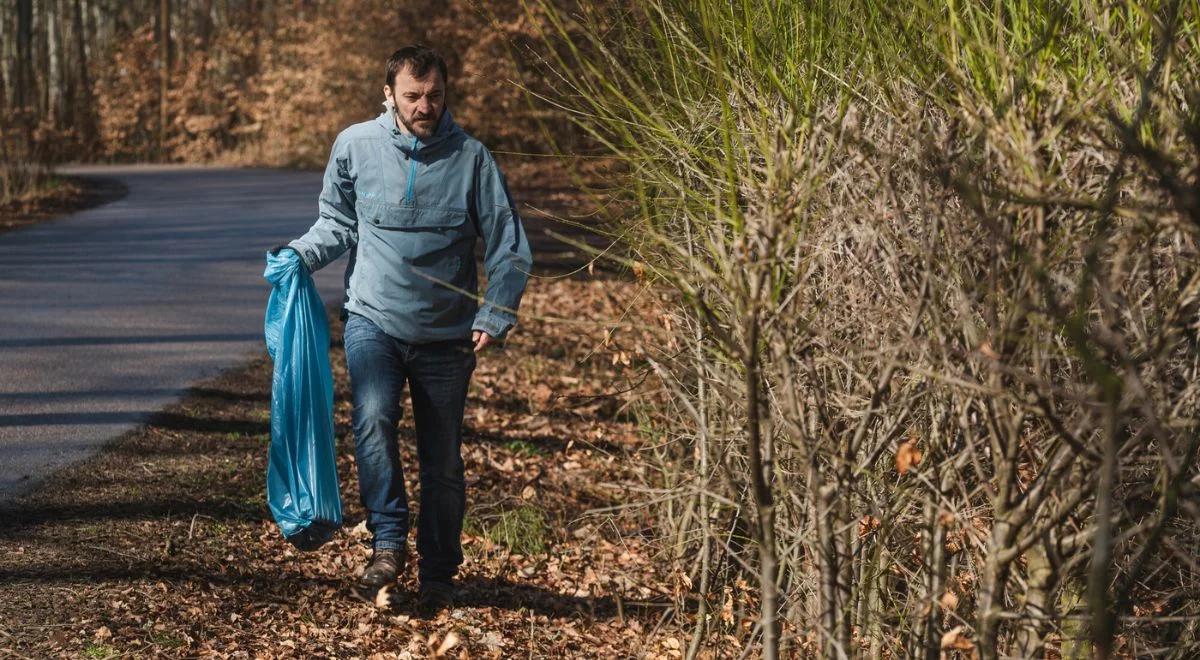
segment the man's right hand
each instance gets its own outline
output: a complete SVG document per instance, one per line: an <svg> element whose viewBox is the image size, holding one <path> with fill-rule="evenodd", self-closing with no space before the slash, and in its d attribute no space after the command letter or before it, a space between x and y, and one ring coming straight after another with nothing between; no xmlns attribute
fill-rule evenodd
<svg viewBox="0 0 1200 660"><path fill-rule="evenodd" d="M488 333L478 330L473 330L472 334L473 348L473 352L479 352L491 343L492 338Z"/></svg>
<svg viewBox="0 0 1200 660"><path fill-rule="evenodd" d="M308 267L298 251L287 244L283 244L274 247L267 251L270 256L277 256L284 250L290 250L296 253L300 265L308 272Z"/></svg>

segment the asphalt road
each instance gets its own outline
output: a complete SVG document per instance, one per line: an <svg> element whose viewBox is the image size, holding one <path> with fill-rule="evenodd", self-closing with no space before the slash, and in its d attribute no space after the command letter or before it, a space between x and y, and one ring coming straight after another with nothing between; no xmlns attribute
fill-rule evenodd
<svg viewBox="0 0 1200 660"><path fill-rule="evenodd" d="M26 491L55 469L85 457L179 398L191 384L266 352L261 330L269 286L263 278L266 250L302 234L316 218L321 173L279 170L145 165L141 166L83 166L61 169L66 174L116 179L128 189L128 195L115 202L22 229L0 233L0 501ZM539 272L560 273L582 269L588 257L549 235L555 231L601 250L607 241L585 230L549 221L546 214L564 216L573 213L570 190L561 183L556 188L514 188ZM318 288L326 304L341 300L345 256L316 273Z"/></svg>
<svg viewBox="0 0 1200 660"><path fill-rule="evenodd" d="M264 250L302 234L315 220L321 173L250 169L138 166L70 168L67 173L118 178L130 191L122 200L34 226L0 234L0 500L21 493L57 467L82 458L175 400L195 382L265 352L262 336L263 314L270 286L263 280ZM316 274L322 297L327 303L339 300L345 257Z"/></svg>

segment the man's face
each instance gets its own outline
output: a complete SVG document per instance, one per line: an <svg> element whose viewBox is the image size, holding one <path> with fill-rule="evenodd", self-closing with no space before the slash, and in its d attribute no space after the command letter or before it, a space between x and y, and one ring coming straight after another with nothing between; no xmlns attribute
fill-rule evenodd
<svg viewBox="0 0 1200 660"><path fill-rule="evenodd" d="M385 96L394 102L401 122L413 134L422 139L430 138L435 131L445 106L445 83L436 67L431 68L423 77L417 78L412 75L411 67L406 67L396 74L392 89L385 85Z"/></svg>

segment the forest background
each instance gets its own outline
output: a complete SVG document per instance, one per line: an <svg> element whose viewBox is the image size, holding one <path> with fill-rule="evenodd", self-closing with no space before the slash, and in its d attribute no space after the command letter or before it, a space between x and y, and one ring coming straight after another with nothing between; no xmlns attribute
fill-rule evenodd
<svg viewBox="0 0 1200 660"><path fill-rule="evenodd" d="M25 194L39 179L37 164L67 159L204 161L319 167L337 129L376 113L382 79L378 64L400 42L422 39L451 55L456 117L500 153L603 155L616 163L603 202L618 249L608 255L655 292L653 337L621 357L646 375L637 411L644 440L644 498L667 575L677 582L674 606L693 623L687 656L721 652L713 640L765 655L1053 657L1196 656L1200 589L1200 288L1200 7L1196 0L1109 2L1095 0L925 3L636 0L612 5L547 2L527 4L214 1L145 3L11 0L3 4L5 196Z"/></svg>
<svg viewBox="0 0 1200 660"><path fill-rule="evenodd" d="M425 2L242 0L181 0L131 3L112 0L5 0L0 6L3 57L0 76L0 160L4 165L0 191L4 201L32 193L47 182L47 166L58 162L167 161L321 168L336 132L381 110L383 78L382 64L399 43L434 43L445 53L454 72L450 84L456 118L495 150L546 153L545 129L567 135L562 115L531 107L522 90L511 82L526 79L511 51L534 36L530 15L517 3Z"/></svg>

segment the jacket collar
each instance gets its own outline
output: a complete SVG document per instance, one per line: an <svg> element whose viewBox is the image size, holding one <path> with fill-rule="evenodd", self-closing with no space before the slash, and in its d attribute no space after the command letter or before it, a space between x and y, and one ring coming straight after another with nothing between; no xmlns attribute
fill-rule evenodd
<svg viewBox="0 0 1200 660"><path fill-rule="evenodd" d="M443 112L433 136L424 140L418 138L401 130L397 125L392 112L388 110L384 111L375 119L388 133L393 143L399 148L407 153L419 152L442 142L462 129L454 122L450 111L447 107Z"/></svg>

